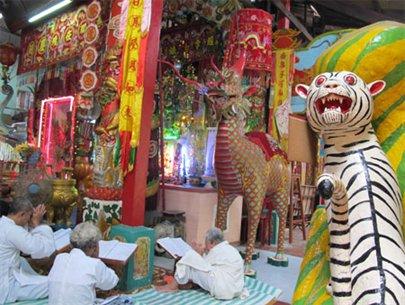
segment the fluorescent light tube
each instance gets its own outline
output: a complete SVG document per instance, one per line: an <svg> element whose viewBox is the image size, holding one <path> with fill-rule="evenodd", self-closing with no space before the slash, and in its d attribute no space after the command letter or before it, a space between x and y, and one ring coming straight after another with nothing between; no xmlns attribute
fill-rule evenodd
<svg viewBox="0 0 405 305"><path fill-rule="evenodd" d="M27 20L31 23L36 21L52 13L69 4L73 1L71 0L64 0L47 9L28 19L30 20Z"/></svg>
<svg viewBox="0 0 405 305"><path fill-rule="evenodd" d="M0 20L1 18L2 20L3 16L0 12Z"/></svg>

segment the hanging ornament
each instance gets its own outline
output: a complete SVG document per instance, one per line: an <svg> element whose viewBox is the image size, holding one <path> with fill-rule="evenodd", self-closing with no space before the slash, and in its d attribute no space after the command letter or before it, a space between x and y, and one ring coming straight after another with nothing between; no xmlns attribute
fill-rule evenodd
<svg viewBox="0 0 405 305"><path fill-rule="evenodd" d="M87 9L86 14L88 20L93 21L97 19L100 15L101 11L101 6L99 2L100 1L93 1L92 3L88 5Z"/></svg>
<svg viewBox="0 0 405 305"><path fill-rule="evenodd" d="M84 51L82 55L82 62L84 66L88 68L92 66L96 61L98 56L98 52L97 51L94 47L90 46L84 50Z"/></svg>
<svg viewBox="0 0 405 305"><path fill-rule="evenodd" d="M96 24L89 24L86 30L85 37L85 41L87 44L91 44L95 42L98 38L99 36L99 32L98 28Z"/></svg>
<svg viewBox="0 0 405 305"><path fill-rule="evenodd" d="M95 73L96 72L94 72L90 70L85 70L87 71L84 71L80 80L80 83L83 90L88 91L93 90L96 86L98 79Z"/></svg>

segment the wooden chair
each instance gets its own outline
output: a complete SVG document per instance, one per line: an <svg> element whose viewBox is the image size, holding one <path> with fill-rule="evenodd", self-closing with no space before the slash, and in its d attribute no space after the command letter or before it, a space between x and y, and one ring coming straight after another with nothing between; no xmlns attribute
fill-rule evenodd
<svg viewBox="0 0 405 305"><path fill-rule="evenodd" d="M292 232L294 228L298 226L302 231L303 235L303 239L306 240L306 228L309 224L310 219L312 214L314 210L315 203L316 187L311 185L301 185L299 175L293 173L292 177L291 196L290 194L291 201L289 213L289 242L292 243L293 241L293 236Z"/></svg>

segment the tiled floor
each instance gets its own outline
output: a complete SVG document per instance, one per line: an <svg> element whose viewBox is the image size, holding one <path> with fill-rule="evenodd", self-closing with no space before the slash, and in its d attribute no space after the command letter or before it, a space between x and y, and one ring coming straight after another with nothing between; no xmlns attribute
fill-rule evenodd
<svg viewBox="0 0 405 305"><path fill-rule="evenodd" d="M305 252L305 248L307 240L303 240L303 236L302 231L298 228L294 228L293 231L293 240L292 244L289 243L288 236L288 229L286 229L285 234L285 252L286 254L296 256L303 257ZM277 245L263 246L258 245L258 248L266 250L274 251L274 253L277 249ZM307 229L307 236L308 234L308 227ZM307 238L308 240L308 235Z"/></svg>
<svg viewBox="0 0 405 305"><path fill-rule="evenodd" d="M285 253L289 255L301 257L303 257L305 252L305 248L307 240L303 240L303 236L302 232L299 228L295 228L294 230L293 228L293 240L292 244L290 244L288 238L289 234L288 233L288 229L286 229L285 234ZM276 252L278 246L274 245L262 245L258 242L255 246L255 247L263 250L267 250L271 251ZM307 236L308 234L308 227L307 229Z"/></svg>

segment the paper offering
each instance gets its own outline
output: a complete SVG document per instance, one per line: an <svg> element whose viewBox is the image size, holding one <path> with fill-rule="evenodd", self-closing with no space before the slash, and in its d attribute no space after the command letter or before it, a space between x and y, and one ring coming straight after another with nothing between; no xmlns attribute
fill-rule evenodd
<svg viewBox="0 0 405 305"><path fill-rule="evenodd" d="M67 229L61 229L53 233L54 235L55 246L57 250L61 250L62 249L70 244L70 236L72 232L73 231L69 228Z"/></svg>
<svg viewBox="0 0 405 305"><path fill-rule="evenodd" d="M192 249L190 245L189 245L181 238L174 238L166 237L157 240L157 243L162 247L174 257L183 257L188 250Z"/></svg>
<svg viewBox="0 0 405 305"><path fill-rule="evenodd" d="M126 261L136 249L137 245L133 243L124 243L117 240L113 240L107 241L103 240L99 241L99 258L104 259L108 259L122 261Z"/></svg>

